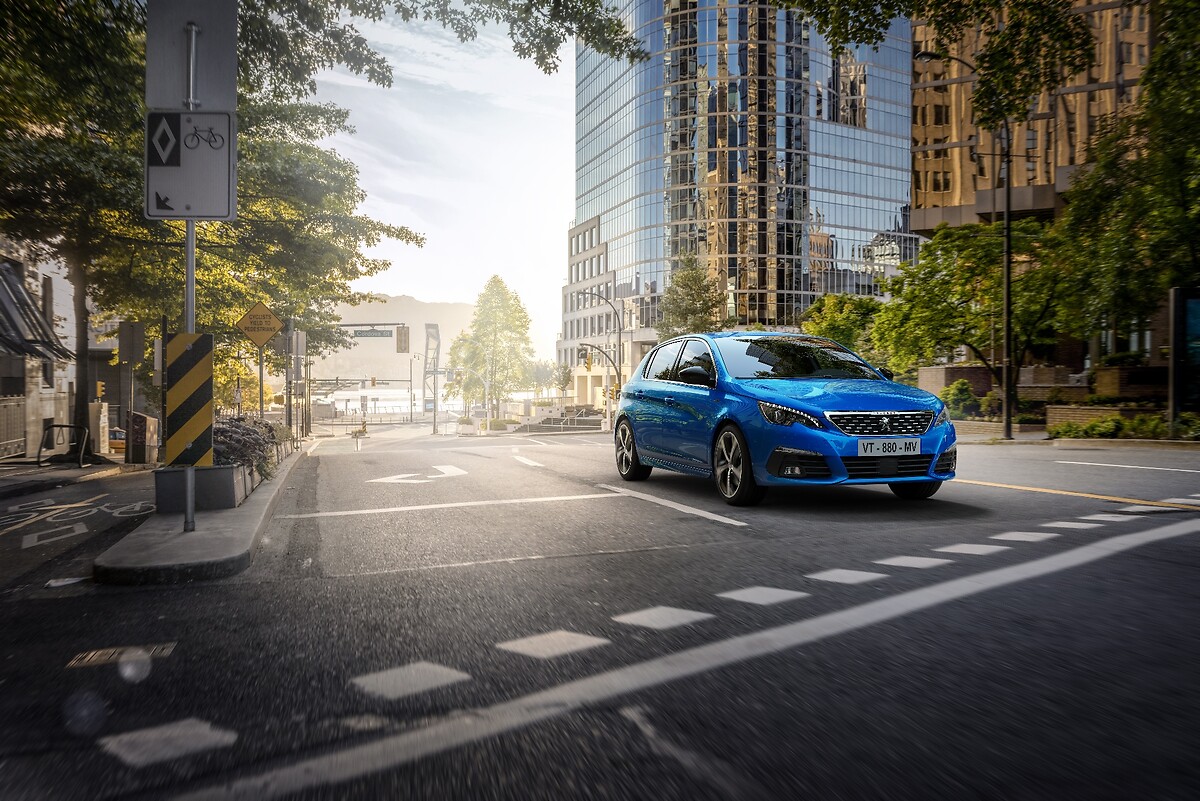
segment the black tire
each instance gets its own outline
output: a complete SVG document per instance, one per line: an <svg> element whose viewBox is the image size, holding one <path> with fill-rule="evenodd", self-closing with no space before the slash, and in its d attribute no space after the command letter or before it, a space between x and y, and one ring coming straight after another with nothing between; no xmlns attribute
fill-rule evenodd
<svg viewBox="0 0 1200 801"><path fill-rule="evenodd" d="M734 506L752 506L758 504L766 494L766 489L757 485L754 479L748 446L740 430L734 426L728 425L718 431L713 450L712 460L713 476L718 492L727 503Z"/></svg>
<svg viewBox="0 0 1200 801"><path fill-rule="evenodd" d="M616 462L618 473L625 481L642 481L649 477L652 471L651 467L641 464L638 458L632 426L627 419L623 419L618 423L614 438L615 442Z"/></svg>
<svg viewBox="0 0 1200 801"><path fill-rule="evenodd" d="M898 482L888 484L891 491L899 498L906 500L921 500L929 498L936 494L944 482L940 481L925 481L923 482Z"/></svg>

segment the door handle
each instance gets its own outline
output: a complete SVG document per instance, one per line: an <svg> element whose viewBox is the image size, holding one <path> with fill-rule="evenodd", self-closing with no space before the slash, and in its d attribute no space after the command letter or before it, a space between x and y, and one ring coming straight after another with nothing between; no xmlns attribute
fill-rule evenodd
<svg viewBox="0 0 1200 801"><path fill-rule="evenodd" d="M670 406L675 406L675 399L671 396L665 396L663 399L665 405Z"/></svg>
<svg viewBox="0 0 1200 801"><path fill-rule="evenodd" d="M634 397L639 400L642 400L644 397L644 393L642 390L638 390L634 393Z"/></svg>

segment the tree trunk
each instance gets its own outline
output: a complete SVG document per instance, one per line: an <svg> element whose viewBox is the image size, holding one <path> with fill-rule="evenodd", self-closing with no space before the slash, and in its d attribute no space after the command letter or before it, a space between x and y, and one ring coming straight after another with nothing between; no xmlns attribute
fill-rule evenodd
<svg viewBox="0 0 1200 801"><path fill-rule="evenodd" d="M79 255L72 255L66 259L68 271L68 281L72 285L76 340L75 347L75 357L76 363L75 376L74 408L72 420L73 425L85 428L89 426L89 410L88 405L90 398L89 365L89 311L87 303L87 289L86 270ZM81 441L80 445L86 454L91 452L90 441Z"/></svg>

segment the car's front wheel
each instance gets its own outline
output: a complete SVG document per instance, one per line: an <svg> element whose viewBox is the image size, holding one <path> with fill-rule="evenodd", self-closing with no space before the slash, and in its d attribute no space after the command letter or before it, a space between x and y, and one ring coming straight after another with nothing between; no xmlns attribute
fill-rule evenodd
<svg viewBox="0 0 1200 801"><path fill-rule="evenodd" d="M943 481L926 481L922 482L899 482L888 484L891 491L898 497L905 500L922 500L932 497L941 487Z"/></svg>
<svg viewBox="0 0 1200 801"><path fill-rule="evenodd" d="M632 427L627 419L622 419L618 424L615 435L615 441L616 461L618 472L625 481L638 481L645 480L651 474L652 468L642 464L638 458Z"/></svg>
<svg viewBox="0 0 1200 801"><path fill-rule="evenodd" d="M766 493L765 488L758 486L754 479L748 447L742 434L735 426L727 425L718 433L714 447L712 462L714 478L718 491L728 504L736 506L753 506L760 502Z"/></svg>

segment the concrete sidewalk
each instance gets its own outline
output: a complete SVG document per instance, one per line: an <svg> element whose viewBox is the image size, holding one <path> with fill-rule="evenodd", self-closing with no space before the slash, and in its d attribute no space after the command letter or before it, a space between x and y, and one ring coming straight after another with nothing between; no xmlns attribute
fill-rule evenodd
<svg viewBox="0 0 1200 801"><path fill-rule="evenodd" d="M183 532L184 515L180 514L156 514L98 557L93 564L93 577L99 583L133 585L182 583L195 580L210 580L234 575L250 565L255 549L279 502L291 471L308 453L311 445L302 448L283 460L272 479L262 483L237 508L195 512L195 531Z"/></svg>
<svg viewBox="0 0 1200 801"><path fill-rule="evenodd" d="M153 469L158 465L107 463L86 465L81 468L75 463L44 463L40 467L34 459L17 458L0 462L0 500L29 495L80 482L113 476L127 472Z"/></svg>

